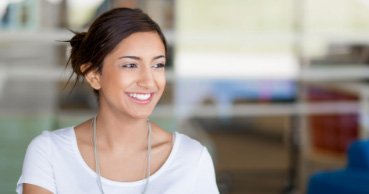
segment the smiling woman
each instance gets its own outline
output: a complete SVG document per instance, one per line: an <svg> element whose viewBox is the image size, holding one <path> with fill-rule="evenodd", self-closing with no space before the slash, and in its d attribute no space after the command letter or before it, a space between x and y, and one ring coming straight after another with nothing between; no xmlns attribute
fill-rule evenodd
<svg viewBox="0 0 369 194"><path fill-rule="evenodd" d="M77 79L85 79L94 91L99 101L99 108L96 116L76 126L56 130L52 132L45 132L35 138L29 146L25 158L22 174L17 185L17 194L48 194L52 193L65 194L77 193L102 194L126 193L133 194L143 193L158 194L205 194L218 194L212 160L206 148L198 142L180 133L169 133L148 119L162 95L165 88L165 66L167 55L167 48L165 39L158 25L139 9L118 8L105 13L96 19L87 32L78 33L69 41L72 48L69 62Z"/></svg>

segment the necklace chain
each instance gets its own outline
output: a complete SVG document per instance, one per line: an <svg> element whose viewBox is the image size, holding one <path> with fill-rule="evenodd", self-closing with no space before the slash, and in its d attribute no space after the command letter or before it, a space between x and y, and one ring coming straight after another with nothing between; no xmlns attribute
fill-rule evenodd
<svg viewBox="0 0 369 194"><path fill-rule="evenodd" d="M93 127L93 147L95 163L95 167L97 176L97 184L99 188L101 194L105 194L103 188L101 178L100 166L99 159L98 151L97 146L96 127L96 115L93 119L92 123ZM147 166L145 172L145 179L146 181L144 187L142 191L142 194L145 194L147 190L149 184L151 160L151 134L152 130L151 128L151 124L149 120L147 120L148 134L148 138L147 143L148 141L147 148Z"/></svg>

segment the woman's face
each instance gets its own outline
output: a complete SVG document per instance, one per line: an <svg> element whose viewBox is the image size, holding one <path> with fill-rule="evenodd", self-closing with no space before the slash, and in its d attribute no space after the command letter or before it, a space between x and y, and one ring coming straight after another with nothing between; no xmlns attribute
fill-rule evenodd
<svg viewBox="0 0 369 194"><path fill-rule="evenodd" d="M122 113L133 118L147 118L152 112L161 97L165 87L166 82L165 75L165 65L166 63L165 48L159 36L156 32L139 32L133 34L121 41L113 51L105 57L103 67L101 73L96 73L96 80L97 84L92 86L99 91L100 108L108 108L119 113Z"/></svg>

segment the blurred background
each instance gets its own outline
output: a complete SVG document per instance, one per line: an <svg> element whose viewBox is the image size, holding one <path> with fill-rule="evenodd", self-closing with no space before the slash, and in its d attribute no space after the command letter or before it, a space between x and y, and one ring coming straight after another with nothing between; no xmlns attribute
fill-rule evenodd
<svg viewBox="0 0 369 194"><path fill-rule="evenodd" d="M167 71L167 89L151 119L169 131L178 131L189 135L205 144L212 154L216 169L218 186L221 194L253 194L306 193L307 182L312 174L321 170L345 167L347 146L354 140L367 138L369 133L369 0L201 0L0 0L0 193L15 193L15 185L20 174L25 151L31 139L45 130L52 130L77 124L93 116L96 110L96 102L92 91L84 84L80 84L73 90L64 87L71 71L65 67L69 45L60 41L71 39L72 34L68 29L79 31L86 30L93 19L103 12L115 7L139 7L150 15L163 29L168 40L170 56Z"/></svg>

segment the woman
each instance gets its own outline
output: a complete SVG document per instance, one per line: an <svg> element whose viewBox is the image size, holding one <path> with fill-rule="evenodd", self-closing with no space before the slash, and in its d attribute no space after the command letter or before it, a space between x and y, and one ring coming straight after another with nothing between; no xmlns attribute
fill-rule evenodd
<svg viewBox="0 0 369 194"><path fill-rule="evenodd" d="M215 194L219 193L216 185L213 164L210 156L206 148L196 141L180 133L171 134L149 121L149 117L160 98L165 88L165 66L167 55L167 48L165 39L162 32L157 24L143 12L137 9L117 8L105 13L97 18L86 33L78 33L69 41L72 47L70 59L70 63L78 80L83 77L93 89L97 96L99 104L99 108L95 117L76 126L43 133L34 139L29 146L25 158L22 174L17 185L17 192L25 194L120 194L124 193L131 194L141 193L154 194Z"/></svg>

